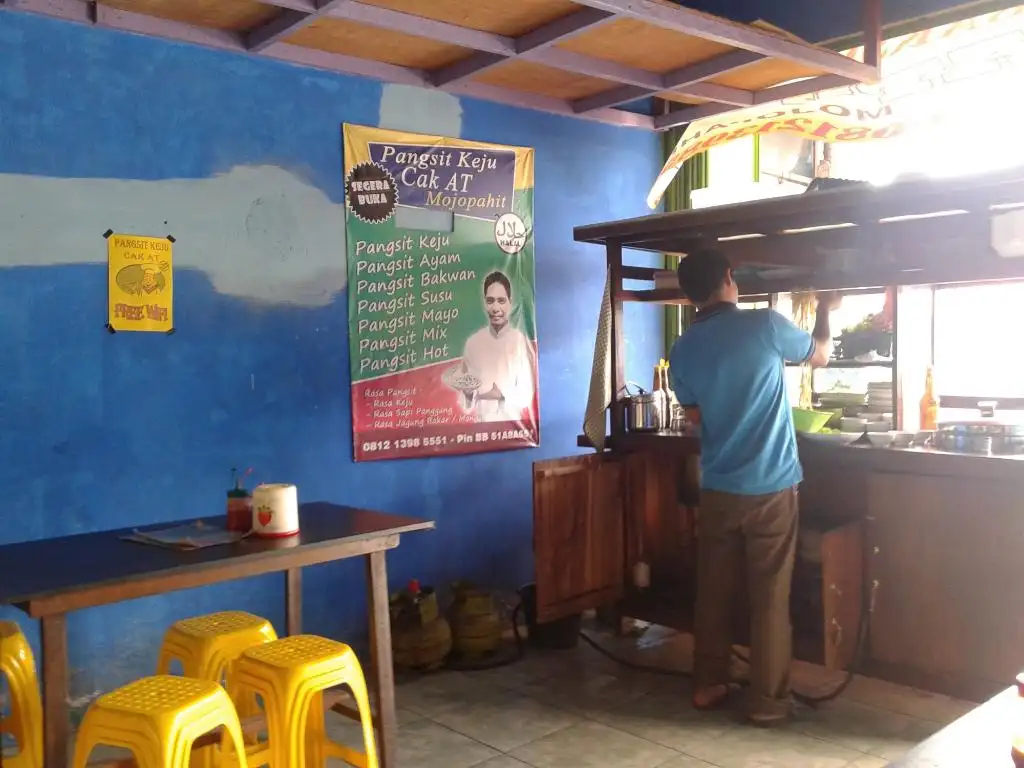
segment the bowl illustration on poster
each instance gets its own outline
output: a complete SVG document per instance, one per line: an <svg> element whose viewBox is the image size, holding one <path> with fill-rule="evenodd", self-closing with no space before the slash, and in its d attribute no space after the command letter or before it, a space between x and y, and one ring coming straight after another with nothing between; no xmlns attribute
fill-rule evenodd
<svg viewBox="0 0 1024 768"><path fill-rule="evenodd" d="M166 288L167 282L164 273L169 270L169 262L163 261L157 265L141 264L131 264L120 269L115 276L115 281L118 287L127 294L138 296L162 292Z"/></svg>
<svg viewBox="0 0 1024 768"><path fill-rule="evenodd" d="M525 246L528 234L525 222L516 213L505 213L498 218L495 224L494 235L496 243L503 252L510 255L514 255L520 252Z"/></svg>
<svg viewBox="0 0 1024 768"><path fill-rule="evenodd" d="M464 397L466 407L471 407L475 393L479 390L481 383L479 378L465 369L463 365L456 365L446 370L442 376L442 380L445 385L454 390L461 392Z"/></svg>

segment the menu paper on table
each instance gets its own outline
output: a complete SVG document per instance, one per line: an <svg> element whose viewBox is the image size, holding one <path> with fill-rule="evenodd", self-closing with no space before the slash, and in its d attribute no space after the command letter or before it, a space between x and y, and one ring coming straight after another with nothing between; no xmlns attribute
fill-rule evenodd
<svg viewBox="0 0 1024 768"><path fill-rule="evenodd" d="M343 128L353 453L356 461L474 453L539 445L539 414L533 222L534 150L345 124Z"/></svg>

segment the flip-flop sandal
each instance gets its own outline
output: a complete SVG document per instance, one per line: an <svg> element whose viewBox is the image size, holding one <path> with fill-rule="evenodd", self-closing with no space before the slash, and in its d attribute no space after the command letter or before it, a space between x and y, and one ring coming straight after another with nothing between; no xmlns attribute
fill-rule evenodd
<svg viewBox="0 0 1024 768"><path fill-rule="evenodd" d="M792 714L783 714L781 715L747 715L747 721L755 727L767 729L774 728L786 724L791 718Z"/></svg>
<svg viewBox="0 0 1024 768"><path fill-rule="evenodd" d="M696 700L692 700L692 704L695 710L700 711L713 711L723 708L728 702L732 694L732 689L727 685L721 694L702 704L698 703Z"/></svg>

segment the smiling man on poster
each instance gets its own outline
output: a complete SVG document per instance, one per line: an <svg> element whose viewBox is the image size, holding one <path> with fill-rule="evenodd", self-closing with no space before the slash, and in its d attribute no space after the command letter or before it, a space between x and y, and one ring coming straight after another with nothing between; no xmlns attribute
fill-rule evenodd
<svg viewBox="0 0 1024 768"><path fill-rule="evenodd" d="M510 325L509 321L513 307L511 282L505 274L497 270L487 275L483 283L483 296L488 325L472 334L466 341L463 357L463 369L479 379L479 387L469 406L479 422L523 421L523 411L531 407L535 392L535 370L531 345L522 331Z"/></svg>

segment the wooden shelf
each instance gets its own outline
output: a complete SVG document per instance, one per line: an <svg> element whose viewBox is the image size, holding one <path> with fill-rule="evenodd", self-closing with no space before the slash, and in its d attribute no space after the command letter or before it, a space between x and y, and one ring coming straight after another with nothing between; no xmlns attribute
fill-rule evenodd
<svg viewBox="0 0 1024 768"><path fill-rule="evenodd" d="M618 291L617 296L621 301L628 302L659 303L666 303L689 304L679 289L663 289L629 290L624 290Z"/></svg>
<svg viewBox="0 0 1024 768"><path fill-rule="evenodd" d="M666 289L643 289L639 290L623 289L618 292L617 297L624 302L658 303L687 305L691 303L682 293L680 289L670 288ZM740 302L751 302L770 301L771 294L755 293L757 294L744 294L739 297Z"/></svg>
<svg viewBox="0 0 1024 768"><path fill-rule="evenodd" d="M874 368L890 368L895 364L891 358L884 360L867 361L845 360L830 360L827 365L822 369L851 369ZM787 362L786 367L800 367L802 363L793 363ZM820 367L814 370L822 370Z"/></svg>

